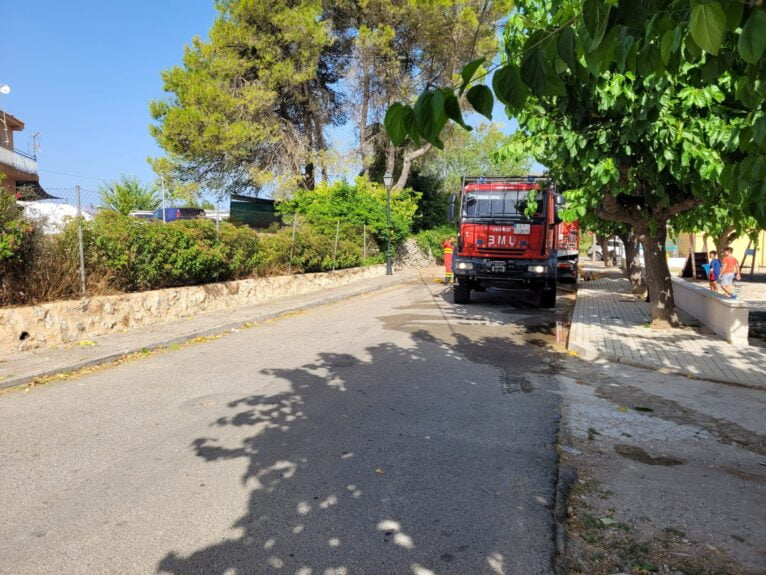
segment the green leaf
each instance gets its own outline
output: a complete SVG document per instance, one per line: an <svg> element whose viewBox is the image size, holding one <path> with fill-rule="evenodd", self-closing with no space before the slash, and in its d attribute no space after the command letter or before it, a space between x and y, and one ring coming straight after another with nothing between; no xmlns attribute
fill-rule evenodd
<svg viewBox="0 0 766 575"><path fill-rule="evenodd" d="M473 128L466 124L463 119L458 98L451 91L445 92L444 107L447 117L451 119L470 132Z"/></svg>
<svg viewBox="0 0 766 575"><path fill-rule="evenodd" d="M566 87L560 76L556 72L553 68L548 67L546 78L546 88L545 95L552 96L563 97L567 95Z"/></svg>
<svg viewBox="0 0 766 575"><path fill-rule="evenodd" d="M408 134L412 140L415 146L420 146L420 137L419 130L413 109L410 106L406 105L403 114L403 121Z"/></svg>
<svg viewBox="0 0 766 575"><path fill-rule="evenodd" d="M718 80L720 76L719 58L713 57L708 57L701 69L701 77L703 82L711 84Z"/></svg>
<svg viewBox="0 0 766 575"><path fill-rule="evenodd" d="M583 16L585 27L590 37L590 44L585 51L591 51L598 47L602 40L606 32L611 6L607 4L604 0L585 0L583 8Z"/></svg>
<svg viewBox="0 0 766 575"><path fill-rule="evenodd" d="M757 64L766 49L766 11L756 9L744 25L738 41L738 50L742 58L748 63L753 64Z"/></svg>
<svg viewBox="0 0 766 575"><path fill-rule="evenodd" d="M668 30L663 34L660 45L661 54L662 60L664 65L667 66L669 62L673 46L674 32L673 30Z"/></svg>
<svg viewBox="0 0 766 575"><path fill-rule="evenodd" d="M643 76L648 76L662 71L662 61L660 51L656 45L652 44L647 44L642 49L638 55L637 60L637 66L639 74Z"/></svg>
<svg viewBox="0 0 766 575"><path fill-rule="evenodd" d="M547 64L543 50L539 47L535 47L525 51L522 58L520 74L523 81L536 95L543 96L546 94L547 82Z"/></svg>
<svg viewBox="0 0 766 575"><path fill-rule="evenodd" d="M558 56L566 63L570 70L574 71L577 67L576 49L575 44L576 40L575 33L572 27L570 26L565 28L559 33L557 45Z"/></svg>
<svg viewBox="0 0 766 575"><path fill-rule="evenodd" d="M439 90L429 90L421 95L416 102L414 109L415 118L420 135L427 141L431 143L439 149L443 149L443 145L439 138L440 133L447 121L447 116L444 107L444 94Z"/></svg>
<svg viewBox="0 0 766 575"><path fill-rule="evenodd" d="M726 29L727 21L726 16L719 2L713 1L713 2L696 4L692 9L690 23L690 29L691 35L697 45L705 51L713 55L717 55L719 51Z"/></svg>
<svg viewBox="0 0 766 575"><path fill-rule="evenodd" d="M482 65L485 61L485 58L481 57L483 58L476 59L465 65L461 71L461 75L463 82L460 88L460 95L462 95L464 91L467 86L471 81L476 72Z"/></svg>
<svg viewBox="0 0 766 575"><path fill-rule="evenodd" d="M491 120L492 118L492 110L494 103L494 99L491 91L486 85L477 85L469 89L466 96L469 102L476 111Z"/></svg>
<svg viewBox="0 0 766 575"><path fill-rule="evenodd" d="M618 36L615 49L615 59L618 70L622 73L624 73L628 64L628 58L631 51L635 44L635 40L632 35L628 33L627 28L623 27Z"/></svg>
<svg viewBox="0 0 766 575"><path fill-rule="evenodd" d="M766 116L762 116L754 123L752 131L752 139L761 149L766 150Z"/></svg>
<svg viewBox="0 0 766 575"><path fill-rule="evenodd" d="M522 110L528 96L528 88L521 79L520 73L518 69L515 65L509 64L495 71L493 78L493 88L495 95L499 101L508 107L511 111L516 113Z"/></svg>
<svg viewBox="0 0 766 575"><path fill-rule="evenodd" d="M738 28L744 12L744 3L739 1L732 1L725 4L725 9L727 20L727 26L732 32Z"/></svg>
<svg viewBox="0 0 766 575"><path fill-rule="evenodd" d="M752 83L748 77L744 76L737 81L735 88L735 98L748 108L753 108L758 105L760 99L754 88Z"/></svg>
<svg viewBox="0 0 766 575"><path fill-rule="evenodd" d="M384 126L388 135L392 142L396 147L403 145L407 137L407 130L404 121L405 106L398 102L394 102L387 110L384 120Z"/></svg>
<svg viewBox="0 0 766 575"><path fill-rule="evenodd" d="M597 76L608 70L614 58L618 28L617 26L613 26L596 49L586 55L586 61L589 69L594 76Z"/></svg>

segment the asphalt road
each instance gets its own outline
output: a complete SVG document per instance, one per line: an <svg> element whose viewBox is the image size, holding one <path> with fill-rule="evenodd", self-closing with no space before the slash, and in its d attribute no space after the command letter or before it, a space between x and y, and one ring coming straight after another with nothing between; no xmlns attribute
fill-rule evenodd
<svg viewBox="0 0 766 575"><path fill-rule="evenodd" d="M555 332L555 312L512 301L503 293L478 294L470 306L453 306L448 290L428 278L203 342L156 354L84 376L0 396L0 574L173 574L228 575L285 573L303 575L398 574L552 574L554 528L551 509L554 494L558 408L555 355L544 348Z"/></svg>

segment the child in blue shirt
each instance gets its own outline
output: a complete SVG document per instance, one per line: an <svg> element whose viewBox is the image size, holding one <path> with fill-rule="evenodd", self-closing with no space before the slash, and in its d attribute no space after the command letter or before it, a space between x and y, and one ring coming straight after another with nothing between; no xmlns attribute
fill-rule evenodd
<svg viewBox="0 0 766 575"><path fill-rule="evenodd" d="M712 291L717 292L717 282L720 278L721 269L722 265L720 261L717 257L717 252L712 250L709 254L709 271L708 276L710 288Z"/></svg>

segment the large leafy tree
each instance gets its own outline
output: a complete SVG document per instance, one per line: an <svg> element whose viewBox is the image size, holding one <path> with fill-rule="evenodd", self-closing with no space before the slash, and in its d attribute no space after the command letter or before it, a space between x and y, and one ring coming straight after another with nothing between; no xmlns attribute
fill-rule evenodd
<svg viewBox="0 0 766 575"><path fill-rule="evenodd" d="M277 206L280 212L286 214L299 214L300 218L314 225L317 229L330 236L334 234L339 223L354 234L353 239L361 242L360 232L365 225L367 232L376 238L382 249L387 239L387 218L386 213L387 193L383 185L372 182L362 175L352 183L340 181L329 184L322 183L313 190L299 190L288 200L282 202ZM394 191L391 195L391 240L396 243L401 241L409 234L418 204L419 194L410 189Z"/></svg>
<svg viewBox="0 0 766 575"><path fill-rule="evenodd" d="M444 189L447 194L459 193L461 189L462 177L468 175L501 176L516 176L528 173L531 167L531 158L522 146L514 145L521 140L522 133L510 136L502 132L497 123L480 124L476 130L469 132L459 128L450 129L444 134L444 151L432 150L416 163L421 173L439 176L444 182Z"/></svg>
<svg viewBox="0 0 766 575"><path fill-rule="evenodd" d="M664 250L667 222L701 205L714 206L728 200L742 206L762 223L766 222L766 140L765 85L766 15L760 1L617 0L520 1L509 21L505 37L505 59L494 75L491 87L470 84L476 70L473 62L465 67L460 92L474 90L473 105L478 111L491 110L493 95L503 102L536 144L538 159L550 166L553 174L573 187L567 194L574 215L594 214L604 220L627 224L644 242L653 325L677 324ZM454 88L441 88L423 92L420 107L392 106L388 113L387 130L396 143L422 138L436 143L446 116L459 123L463 120L445 104Z"/></svg>
<svg viewBox="0 0 766 575"><path fill-rule="evenodd" d="M225 191L258 189L278 176L312 189L315 182L315 163L327 145L324 132L327 126L343 121L342 97L335 84L344 75L351 40L341 34L334 34L332 22L320 0L217 0L219 15L210 32L210 42L195 38L185 52L182 64L163 73L164 87L170 98L151 102L151 113L156 122L150 129L173 163L178 179L200 183L210 189Z"/></svg>
<svg viewBox="0 0 766 575"><path fill-rule="evenodd" d="M395 148L381 139L381 123L387 107L396 100L414 100L417 94L431 86L448 84L458 75L463 62L480 57L493 58L498 48L497 23L511 9L512 0L358 0L338 3L346 9L335 13L342 13L346 24L354 29L354 63L348 80L354 104L353 114L359 137L359 155L365 170L372 164L379 148L385 149L387 170L397 175L396 188L405 187L414 162L429 152L434 142L411 140L408 145ZM450 104L459 108L464 103L456 100Z"/></svg>

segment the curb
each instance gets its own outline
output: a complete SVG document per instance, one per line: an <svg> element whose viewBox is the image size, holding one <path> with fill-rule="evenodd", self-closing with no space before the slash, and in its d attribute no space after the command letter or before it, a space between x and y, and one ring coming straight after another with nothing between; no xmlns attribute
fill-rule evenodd
<svg viewBox="0 0 766 575"><path fill-rule="evenodd" d="M655 368L647 365L637 360L602 351L592 347L573 342L570 337L570 341L567 347L568 351L573 352L581 359L588 361L604 360L669 375L677 375L698 380L724 384L739 387L764 391L766 388L758 385L739 382L713 376L701 375L690 372L680 368L664 367Z"/></svg>
<svg viewBox="0 0 766 575"><path fill-rule="evenodd" d="M153 342L147 345L131 346L116 352L97 357L77 361L66 367L48 370L39 370L32 374L8 377L9 379L0 381L0 390L21 386L33 382L38 379L53 376L57 374L74 372L87 368L110 363L128 355L145 351L153 351L173 345L185 343L197 338L223 334L234 329L241 329L248 324L259 323L280 318L286 315L323 306L355 297L379 291L417 277L411 274L399 277L395 280L376 286L362 288L342 294L338 294L318 299L305 304L291 306L277 311L252 315L247 318L185 333L179 336Z"/></svg>

